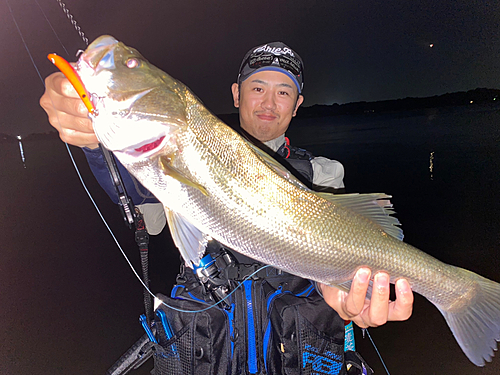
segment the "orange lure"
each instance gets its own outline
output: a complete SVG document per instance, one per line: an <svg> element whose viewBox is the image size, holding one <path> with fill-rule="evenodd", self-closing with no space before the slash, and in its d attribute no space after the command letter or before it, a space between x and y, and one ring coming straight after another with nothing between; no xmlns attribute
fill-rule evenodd
<svg viewBox="0 0 500 375"><path fill-rule="evenodd" d="M95 109L83 84L80 78L70 63L63 58L55 54L49 54L47 57L65 76L70 82L73 86L83 102L90 114L94 114Z"/></svg>

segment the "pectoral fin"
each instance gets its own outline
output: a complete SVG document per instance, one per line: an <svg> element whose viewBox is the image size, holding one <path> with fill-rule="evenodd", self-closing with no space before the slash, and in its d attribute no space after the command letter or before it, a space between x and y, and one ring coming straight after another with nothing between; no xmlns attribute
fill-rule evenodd
<svg viewBox="0 0 500 375"><path fill-rule="evenodd" d="M208 193L204 187L195 182L194 182L184 175L179 171L172 165L174 155L161 155L160 158L160 164L165 174L175 179L184 184L192 187L197 189L202 192L206 196L208 196Z"/></svg>
<svg viewBox="0 0 500 375"><path fill-rule="evenodd" d="M208 241L208 236L204 234L182 216L166 208L165 209L165 213L170 231L175 244L178 248L187 266L192 267L192 264L198 265L205 251Z"/></svg>

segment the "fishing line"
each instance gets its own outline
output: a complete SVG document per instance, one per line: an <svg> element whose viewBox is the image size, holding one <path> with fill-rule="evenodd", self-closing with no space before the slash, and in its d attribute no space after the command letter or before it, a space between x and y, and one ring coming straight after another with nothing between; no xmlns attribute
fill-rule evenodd
<svg viewBox="0 0 500 375"><path fill-rule="evenodd" d="M139 280L144 287L146 287L125 253L119 243L116 237L98 207L90 192L85 183L74 158L68 144L64 142L73 165L78 176L81 182L83 187L86 192L104 224L110 233L113 239L135 275ZM35 69L44 87L45 87L45 83L24 38L8 1L9 0L5 0L12 18L17 29L19 35ZM60 121L56 111L57 119L60 127ZM154 295L148 288L148 292L154 297ZM51 25L51 27L57 37L57 34ZM53 101L52 103L53 107L54 105ZM59 41L61 40L57 38Z"/></svg>
<svg viewBox="0 0 500 375"><path fill-rule="evenodd" d="M5 0L6 3L9 9L9 11L16 27L19 35L20 35L21 39L26 50L37 73L40 79L44 85L45 87L44 81L39 70L27 45L19 27L8 0Z"/></svg>
<svg viewBox="0 0 500 375"><path fill-rule="evenodd" d="M84 189L101 219L126 261L133 273L140 282L145 290L154 298L155 296L145 284L134 267L120 244L113 231L107 222L89 190L86 185L70 149L68 144L65 142L66 147L71 160L77 174ZM66 6L61 0L56 0L63 11L82 39L86 46L88 46L88 38L86 38L84 33ZM37 1L36 1L55 35L68 55L69 57L69 54L56 32ZM57 111L56 112L57 120L61 129L61 126ZM54 106L53 101L52 104Z"/></svg>
<svg viewBox="0 0 500 375"><path fill-rule="evenodd" d="M48 18L43 9L38 2L38 0L34 0L38 6L43 15L44 15L45 19L49 25L57 39L68 56L70 56L69 52L67 50L56 32Z"/></svg>
<svg viewBox="0 0 500 375"><path fill-rule="evenodd" d="M375 343L370 334L368 329L369 325L365 322L362 316L360 316L361 319L365 326L368 326L365 328L361 328L363 336L364 339L366 333L379 358L387 374L388 375L390 375L390 373L382 357L380 352L379 352L378 348Z"/></svg>
<svg viewBox="0 0 500 375"><path fill-rule="evenodd" d="M193 313L202 312L210 309L220 304L227 299L234 293L236 292L236 290L243 286L244 282L250 279L256 274L262 270L268 267L272 267L269 265L263 265L263 266L259 268L255 271L246 277L225 297L216 303L204 309L196 310L187 310L179 309L169 305L162 301L160 302L164 305L176 311L180 312L189 313ZM148 288L146 288L151 295L156 298L157 297L150 293Z"/></svg>
<svg viewBox="0 0 500 375"><path fill-rule="evenodd" d="M387 374L390 375L389 371L378 349L367 328L362 331L367 334L380 360Z"/></svg>
<svg viewBox="0 0 500 375"><path fill-rule="evenodd" d="M84 189L101 219L124 258L135 276L139 281L147 292L154 298L156 297L146 285L133 266L130 260L124 251L113 231L106 220L85 183L70 149L68 144L64 142L75 170ZM56 0L86 45L88 46L88 40L78 24L69 10L63 2L59 0ZM63 44L57 33L51 24L37 0L35 0L56 37L69 57L70 55ZM55 112L60 129L62 128L57 111ZM161 303L166 306L175 310L177 309L163 302ZM39 76L45 88L45 83L39 72ZM34 65L38 72L38 70L33 59L32 60ZM208 308L214 307L224 300L222 301ZM208 309L204 309L199 311L204 311ZM50 98L53 106L52 98ZM21 35L19 27L18 30ZM25 45L29 53L27 46Z"/></svg>
<svg viewBox="0 0 500 375"><path fill-rule="evenodd" d="M81 183L84 189L105 226L131 269L133 273L147 291L154 297L154 294L148 289L135 269L115 236L113 231L107 222L89 190L85 183L70 149L68 144L64 142L73 165ZM60 0L56 0L82 39L87 46L88 44L88 40L81 29L76 22L64 3ZM42 8L40 6L37 0L35 0L56 37L69 57L70 55L50 22ZM57 111L55 113L61 130L61 125ZM41 82L45 85L43 78ZM50 98L53 106L52 98Z"/></svg>

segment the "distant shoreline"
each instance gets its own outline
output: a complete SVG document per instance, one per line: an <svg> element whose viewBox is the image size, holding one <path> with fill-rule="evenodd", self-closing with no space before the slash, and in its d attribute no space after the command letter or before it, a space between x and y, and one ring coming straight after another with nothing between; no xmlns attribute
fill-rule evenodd
<svg viewBox="0 0 500 375"><path fill-rule="evenodd" d="M418 98L410 97L399 99L370 102L365 101L342 104L335 103L330 105L317 104L307 107L300 107L297 113L297 119L305 118L324 117L344 115L363 115L406 112L419 110L449 107L459 107L466 106L500 108L500 90L496 89L478 88L473 90L450 93L428 97ZM218 116L230 126L237 125L238 119L238 113L218 114Z"/></svg>
<svg viewBox="0 0 500 375"><path fill-rule="evenodd" d="M329 105L317 104L307 107L301 107L297 114L297 118L306 118L325 117L343 115L364 115L390 113L407 112L418 110L449 107L458 107L467 106L496 108L500 108L500 89L477 88L473 90L450 93L428 97L418 98L409 97L401 99L388 100L371 102L366 101L341 104L336 103ZM229 126L234 127L238 126L239 117L238 113L217 114L217 116ZM23 138L23 141L51 138L58 138L58 133L54 131L46 133L33 133ZM14 135L0 133L0 143L18 141Z"/></svg>

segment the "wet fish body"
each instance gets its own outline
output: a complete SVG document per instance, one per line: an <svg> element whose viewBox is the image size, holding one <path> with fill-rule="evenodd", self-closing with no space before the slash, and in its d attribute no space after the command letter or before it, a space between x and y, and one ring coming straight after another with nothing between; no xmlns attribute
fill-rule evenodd
<svg viewBox="0 0 500 375"><path fill-rule="evenodd" d="M209 236L243 254L298 276L328 284L347 288L356 270L362 266L369 266L374 273L382 269L390 273L392 282L399 278L407 279L415 292L423 295L441 311L462 349L472 362L480 366L491 359L500 337L500 284L463 269L446 264L401 241L402 234L389 208L381 208L375 200L387 198L385 194L335 195L313 192L305 187L273 159L244 139L209 112L189 89L146 61L137 51L107 36L95 40L80 58L76 69L89 92L93 93L98 114L93 121L95 131L101 143L113 152L126 168L164 204L170 229L175 242L187 263L197 263Z"/></svg>

